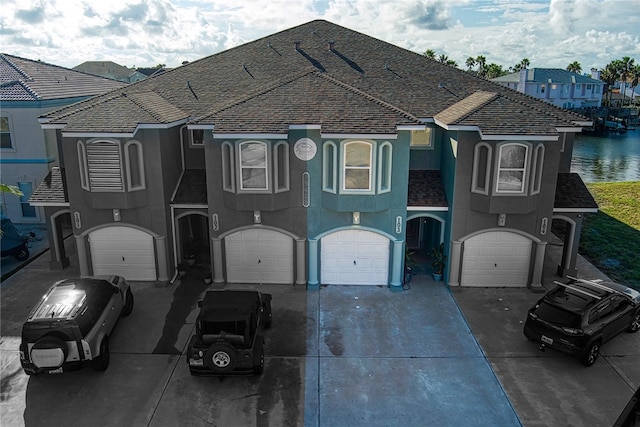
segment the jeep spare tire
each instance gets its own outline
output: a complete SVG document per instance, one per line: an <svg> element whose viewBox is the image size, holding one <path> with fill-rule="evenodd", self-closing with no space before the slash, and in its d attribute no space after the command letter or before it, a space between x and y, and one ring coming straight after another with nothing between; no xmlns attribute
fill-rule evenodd
<svg viewBox="0 0 640 427"><path fill-rule="evenodd" d="M60 337L48 335L38 340L33 346L30 353L31 360L39 369L56 369L60 367L66 359L67 353L67 348L65 343Z"/></svg>
<svg viewBox="0 0 640 427"><path fill-rule="evenodd" d="M235 349L231 344L224 342L215 343L209 346L205 354L205 363L208 368L217 373L226 373L233 370L237 361L237 355Z"/></svg>

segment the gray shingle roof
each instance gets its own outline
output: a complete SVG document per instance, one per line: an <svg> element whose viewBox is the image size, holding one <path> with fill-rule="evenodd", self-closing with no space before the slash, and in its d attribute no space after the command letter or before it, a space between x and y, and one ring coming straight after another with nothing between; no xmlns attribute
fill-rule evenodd
<svg viewBox="0 0 640 427"><path fill-rule="evenodd" d="M0 101L38 101L71 98L92 96L104 93L110 90L125 86L124 83L45 63L22 58L6 54L0 54Z"/></svg>
<svg viewBox="0 0 640 427"><path fill-rule="evenodd" d="M200 117L203 123L215 124L215 132L270 132L282 130L286 124L322 124L324 131L362 132L364 128L385 131L398 124L413 123L415 118L428 119L479 91L499 94L496 100L468 110L465 120L481 128L483 133L546 135L556 135L555 128L584 118L453 67L442 64L418 54L323 20L316 20L193 62L131 85L121 90L129 96L142 92L152 92L184 113L184 117ZM116 112L128 121L120 127L130 129L136 123L150 123L147 102L156 102L150 98L139 104L126 104L111 94L90 101L78 112L68 113L72 107L48 114L51 123L67 125L68 129L89 132L113 132L113 123L100 118L106 112ZM156 123L166 122L163 115Z"/></svg>
<svg viewBox="0 0 640 427"><path fill-rule="evenodd" d="M576 209L598 209L598 206L593 197L579 175L576 173L558 173L554 206L555 209L563 209L567 210Z"/></svg>
<svg viewBox="0 0 640 427"><path fill-rule="evenodd" d="M65 205L69 203L66 183L65 168L54 167L47 175L32 194L29 200L30 203L36 206L41 205Z"/></svg>
<svg viewBox="0 0 640 427"><path fill-rule="evenodd" d="M440 171L436 170L409 170L408 198L407 205L410 207L438 207L443 208L448 207L448 204Z"/></svg>

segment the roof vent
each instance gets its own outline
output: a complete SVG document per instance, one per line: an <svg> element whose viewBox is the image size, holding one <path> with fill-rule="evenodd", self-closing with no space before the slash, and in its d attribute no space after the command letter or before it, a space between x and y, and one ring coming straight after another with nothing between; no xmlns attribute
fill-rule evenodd
<svg viewBox="0 0 640 427"><path fill-rule="evenodd" d="M295 50L298 51L300 50L300 41L296 41L294 42Z"/></svg>
<svg viewBox="0 0 640 427"><path fill-rule="evenodd" d="M334 41L329 41L328 43L328 47L329 51L332 51L333 53L334 47Z"/></svg>

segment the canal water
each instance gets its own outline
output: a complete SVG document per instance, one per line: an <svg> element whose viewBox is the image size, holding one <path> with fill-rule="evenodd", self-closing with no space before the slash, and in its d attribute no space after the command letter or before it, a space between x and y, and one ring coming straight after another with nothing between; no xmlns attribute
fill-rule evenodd
<svg viewBox="0 0 640 427"><path fill-rule="evenodd" d="M573 153L571 172L579 173L584 182L640 181L640 128L622 133L614 132L608 132L596 134L579 134L576 138Z"/></svg>

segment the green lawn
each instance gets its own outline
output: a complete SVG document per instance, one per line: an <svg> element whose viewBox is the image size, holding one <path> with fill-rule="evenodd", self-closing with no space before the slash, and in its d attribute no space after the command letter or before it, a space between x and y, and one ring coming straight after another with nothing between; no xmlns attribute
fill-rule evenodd
<svg viewBox="0 0 640 427"><path fill-rule="evenodd" d="M595 214L588 214L583 225L579 253L611 278L623 284L640 289L640 180L639 182L592 183L586 184L599 206L599 212Z"/></svg>

